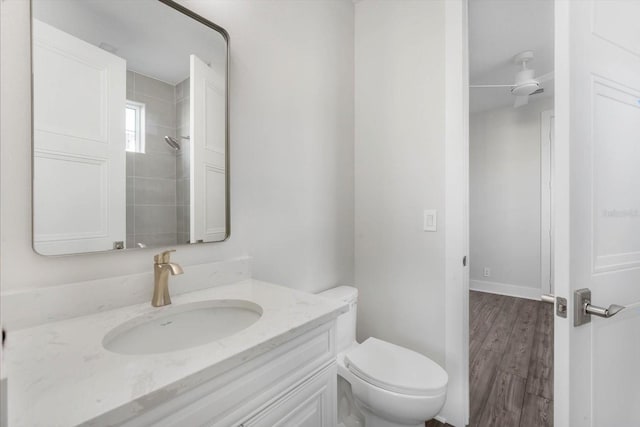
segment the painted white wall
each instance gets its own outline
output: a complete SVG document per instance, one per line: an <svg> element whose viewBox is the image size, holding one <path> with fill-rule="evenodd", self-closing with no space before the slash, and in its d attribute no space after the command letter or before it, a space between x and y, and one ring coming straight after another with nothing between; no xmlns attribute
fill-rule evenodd
<svg viewBox="0 0 640 427"><path fill-rule="evenodd" d="M356 285L360 291L358 317L358 340L374 336L412 349L428 356L444 367L445 361L445 330L444 326L445 296L444 200L445 124L445 1L412 1L394 2L369 0L356 3L355 32L355 263ZM438 209L438 232L423 232L423 209Z"/></svg>
<svg viewBox="0 0 640 427"><path fill-rule="evenodd" d="M541 111L553 109L553 99L541 99L519 108L508 107L490 111L471 114L470 121L470 287L518 296L536 298L540 296L540 259L541 253L540 236L541 230L540 215ZM483 277L483 267L490 267L490 277Z"/></svg>
<svg viewBox="0 0 640 427"><path fill-rule="evenodd" d="M354 19L352 1L296 2L225 1L184 1L186 6L226 28L231 36L231 239L223 243L179 247L174 259L186 266L247 255L254 256L253 277L309 291L316 291L341 283L353 283L353 37ZM1 1L1 195L0 250L2 254L1 284L3 293L13 291L150 271L154 250L48 258L36 255L31 248L31 180L29 3L24 0Z"/></svg>

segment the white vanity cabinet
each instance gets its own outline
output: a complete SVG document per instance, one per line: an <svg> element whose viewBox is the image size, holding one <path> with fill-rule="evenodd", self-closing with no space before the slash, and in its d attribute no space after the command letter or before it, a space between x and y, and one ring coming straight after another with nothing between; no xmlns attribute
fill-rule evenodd
<svg viewBox="0 0 640 427"><path fill-rule="evenodd" d="M335 363L310 378L298 387L288 393L247 421L242 423L241 427L272 427L295 426L304 427L335 426L336 422L335 416L336 396L336 377L337 373Z"/></svg>
<svg viewBox="0 0 640 427"><path fill-rule="evenodd" d="M335 427L337 423L337 377L335 333L337 317L348 309L347 303L252 279L223 286L217 286L174 296L172 307L157 309L146 302L75 318L43 324L14 332L3 353L8 375L8 425L12 427L112 426L137 427L201 427L278 426ZM262 309L260 319L247 328L207 343L164 352L138 353L119 352L105 347L108 338L138 319L165 319L172 313L187 313L195 307L217 307L224 303L229 307L256 305ZM171 335L155 329L148 339L143 333L137 337L151 345L160 338L170 340ZM190 326L189 333L209 333L214 321L210 320ZM215 327L225 328L227 323L219 323ZM234 327L233 318L224 320Z"/></svg>
<svg viewBox="0 0 640 427"><path fill-rule="evenodd" d="M336 353L334 339L335 321L332 320L296 337L292 331L292 339L266 350L256 357L247 356L247 361L205 381L195 387L175 393L172 397L167 398L168 390L157 396L151 395L140 402L144 409L132 415L129 411L116 411L91 421L87 425L121 425L131 427L149 426L176 427L214 426L273 427L278 426L335 427L337 418Z"/></svg>

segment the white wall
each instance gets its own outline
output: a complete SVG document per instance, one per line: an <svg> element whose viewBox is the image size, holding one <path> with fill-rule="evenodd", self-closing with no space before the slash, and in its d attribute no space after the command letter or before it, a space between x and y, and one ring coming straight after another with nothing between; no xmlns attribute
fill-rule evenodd
<svg viewBox="0 0 640 427"><path fill-rule="evenodd" d="M394 2L370 0L356 3L355 66L355 222L356 284L360 292L358 319L358 340L374 336L402 345L429 356L444 367L445 360L445 330L444 326L445 294L444 201L445 51L445 1L412 1ZM437 209L440 222L438 232L423 232L423 209Z"/></svg>
<svg viewBox="0 0 640 427"><path fill-rule="evenodd" d="M484 112L471 114L470 123L470 287L527 297L539 297L541 280L540 276L541 198L540 174L541 160L540 131L541 125L540 112L553 108L553 99L542 99L516 109L510 107ZM490 277L483 277L483 267L490 267Z"/></svg>
<svg viewBox="0 0 640 427"><path fill-rule="evenodd" d="M228 242L179 248L174 259L186 265L225 259L241 255L254 255L254 277L309 291L317 291L337 284L353 282L353 7L351 0L314 2L276 1L184 1L187 6L228 30L231 37L231 238ZM3 292L150 271L154 250L49 258L36 255L31 248L31 165L30 122L29 3L24 0L3 0L1 4L1 122L1 283Z"/></svg>

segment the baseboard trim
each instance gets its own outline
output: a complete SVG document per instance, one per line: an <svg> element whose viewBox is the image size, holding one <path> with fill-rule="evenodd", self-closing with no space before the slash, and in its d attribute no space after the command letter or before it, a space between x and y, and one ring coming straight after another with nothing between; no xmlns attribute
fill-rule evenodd
<svg viewBox="0 0 640 427"><path fill-rule="evenodd" d="M482 292L535 300L540 300L541 294L540 289L509 284L477 280L469 280L469 289L472 290Z"/></svg>
<svg viewBox="0 0 640 427"><path fill-rule="evenodd" d="M447 421L445 417L438 415L437 415L433 418L443 424L447 425Z"/></svg>

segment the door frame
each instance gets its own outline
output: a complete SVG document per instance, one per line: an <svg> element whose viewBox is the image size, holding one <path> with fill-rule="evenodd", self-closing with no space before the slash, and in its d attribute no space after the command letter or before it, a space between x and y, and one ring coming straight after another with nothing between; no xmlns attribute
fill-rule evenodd
<svg viewBox="0 0 640 427"><path fill-rule="evenodd" d="M541 194L540 201L540 284L541 294L554 294L553 277L553 249L552 245L553 239L553 203L552 199L553 167L553 141L549 136L553 129L553 124L555 117L554 110L550 109L541 112L540 117L540 187Z"/></svg>
<svg viewBox="0 0 640 427"><path fill-rule="evenodd" d="M449 0L445 2L446 109L445 129L446 135L445 164L446 224L445 249L446 313L445 323L446 355L446 368L449 375L449 386L447 402L440 416L453 425L465 426L469 421L469 328L469 262L468 258L469 238L469 194L468 190L469 114L468 46L467 37L468 31L467 0ZM552 271L555 294L567 298L570 294L570 190L569 109L570 69L569 65L570 39L570 8L568 0L554 0L554 77L555 81L554 110L554 142L551 153L552 157L551 172L553 177L552 210L551 220L553 225ZM559 427L568 427L570 418L570 398L568 378L555 375L554 380L554 426ZM569 340L570 322L565 318L554 316L554 349L559 349ZM568 352L554 351L554 371L568 371L570 358ZM467 257L467 265L462 267L462 257Z"/></svg>
<svg viewBox="0 0 640 427"><path fill-rule="evenodd" d="M570 288L570 90L570 5L568 0L555 0L554 13L554 82L555 86L554 109L554 141L552 154L553 162L552 170L554 187L552 197L553 208L552 221L554 225L553 256L554 295L570 299L571 295ZM572 307L569 303L567 318L554 316L554 372L570 372L570 353L564 350L570 338ZM568 427L570 423L570 387L568 375L554 375L554 427Z"/></svg>
<svg viewBox="0 0 640 427"><path fill-rule="evenodd" d="M469 422L469 263L468 259L469 249L468 179L469 169L469 108L467 0L446 0L445 5L445 170L445 361L449 380L446 404L438 418L456 426L466 426Z"/></svg>

